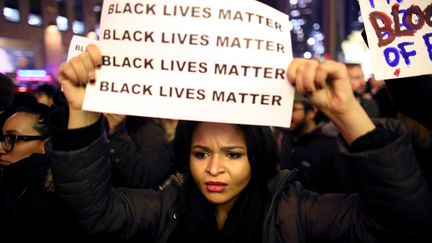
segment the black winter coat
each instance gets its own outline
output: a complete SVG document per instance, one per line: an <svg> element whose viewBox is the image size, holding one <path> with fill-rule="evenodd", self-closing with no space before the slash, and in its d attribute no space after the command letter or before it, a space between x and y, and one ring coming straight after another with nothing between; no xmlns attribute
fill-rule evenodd
<svg viewBox="0 0 432 243"><path fill-rule="evenodd" d="M2 239L8 241L25 241L29 240L46 241L56 241L84 239L84 231L78 227L71 216L67 212L61 199L57 196L55 192L46 190L45 185L50 164L48 158L45 154L33 154L33 155L20 161L5 167L0 175L2 183L4 187L0 196L2 206L0 210L7 210L7 212L0 212L5 217L0 221L5 224L7 231L2 235Z"/></svg>
<svg viewBox="0 0 432 243"><path fill-rule="evenodd" d="M155 189L172 174L175 172L175 168L173 154L171 147L162 128L157 124L148 118L139 123L135 122L132 126L128 126L128 120L126 120L126 125L121 125L117 131L113 135L109 137L109 146L110 160L112 164L112 177L114 186L138 188ZM128 117L125 119L138 119L134 117L132 118Z"/></svg>
<svg viewBox="0 0 432 243"><path fill-rule="evenodd" d="M346 164L339 150L336 137L328 136L322 133L321 129L318 128L310 132L296 136L289 129L282 130L282 135L280 158L280 169L292 169L296 168L300 170L295 180L300 181L305 188L320 193L347 193L358 192L350 172L347 168Z"/></svg>
<svg viewBox="0 0 432 243"><path fill-rule="evenodd" d="M406 132L399 122L390 121L383 125L396 134L398 139L386 146L359 153L352 153L340 142L341 149L359 184L359 194L326 194L322 195L303 189L299 183L295 182L293 172L282 171L267 184L272 195L265 218L262 243L286 242L395 242L399 241L418 242L420 237L429 237L425 242L430 242L429 232L432 226L432 196L418 168ZM105 135L102 135L88 146L74 151L54 151L51 143L47 148L51 157L57 190L81 225L90 233L100 232L109 233L123 239L137 239L147 242L166 242L181 218L176 209L176 200L182 181L182 176L172 176L172 182L161 191L120 188L112 188L110 180L110 169Z"/></svg>

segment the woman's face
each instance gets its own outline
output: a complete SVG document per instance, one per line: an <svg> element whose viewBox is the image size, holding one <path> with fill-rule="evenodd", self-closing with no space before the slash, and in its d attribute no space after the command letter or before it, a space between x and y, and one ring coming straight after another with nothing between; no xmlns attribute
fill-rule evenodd
<svg viewBox="0 0 432 243"><path fill-rule="evenodd" d="M244 134L238 126L230 124L208 123L203 122L197 125L192 137L190 156L190 170L196 184L203 195L212 203L231 208L241 192L247 185L250 180L251 174L251 169L247 154L247 148Z"/></svg>
<svg viewBox="0 0 432 243"><path fill-rule="evenodd" d="M294 102L293 106L293 110L291 118L291 125L289 129L292 131L298 130L302 128L302 127L306 122L306 116L305 107L303 103L301 102Z"/></svg>
<svg viewBox="0 0 432 243"><path fill-rule="evenodd" d="M25 141L17 140L14 144L13 150L9 152L5 152L2 146L0 146L0 167L6 166L19 161L28 157L34 153L44 153L44 140L39 140ZM34 136L41 135L33 127L37 120L36 116L28 113L22 112L17 112L7 119L3 126L2 130L2 134L5 135L11 134L12 135L30 136Z"/></svg>

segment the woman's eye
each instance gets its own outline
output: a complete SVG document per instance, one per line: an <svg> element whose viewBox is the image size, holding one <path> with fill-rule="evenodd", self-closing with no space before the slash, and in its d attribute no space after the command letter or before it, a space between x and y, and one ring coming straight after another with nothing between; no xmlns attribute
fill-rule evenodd
<svg viewBox="0 0 432 243"><path fill-rule="evenodd" d="M226 156L231 159L237 159L241 157L243 155L240 153L227 153L227 155Z"/></svg>
<svg viewBox="0 0 432 243"><path fill-rule="evenodd" d="M204 158L208 156L208 154L204 152L193 152L193 156L196 158L200 159Z"/></svg>

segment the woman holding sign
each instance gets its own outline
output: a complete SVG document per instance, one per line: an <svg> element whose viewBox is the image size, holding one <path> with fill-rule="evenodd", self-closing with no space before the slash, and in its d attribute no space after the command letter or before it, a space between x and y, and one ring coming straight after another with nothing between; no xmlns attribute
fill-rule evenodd
<svg viewBox="0 0 432 243"><path fill-rule="evenodd" d="M338 127L343 138L339 144L360 186L360 194L319 194L303 189L299 183L294 181L296 171L277 171L278 153L275 140L269 127L201 122L179 122L174 143L177 167L180 173L172 177L161 191L113 188L110 183L110 170L107 158L107 143L100 114L81 110L85 84L95 81L95 69L101 62L101 55L97 47L90 45L84 53L60 67L59 77L69 104L69 124L54 123L52 139L47 148L53 161L52 167L58 191L81 224L90 233L109 233L123 239L140 239L149 242L386 242L404 240L415 241L416 237L425 236L432 224L432 195L419 171L404 128L394 120L374 124L354 98L345 66L334 61L320 62L314 60L294 59L288 67L288 79L296 88L297 92L307 95L311 103L321 109ZM77 136L85 132L87 136Z"/></svg>

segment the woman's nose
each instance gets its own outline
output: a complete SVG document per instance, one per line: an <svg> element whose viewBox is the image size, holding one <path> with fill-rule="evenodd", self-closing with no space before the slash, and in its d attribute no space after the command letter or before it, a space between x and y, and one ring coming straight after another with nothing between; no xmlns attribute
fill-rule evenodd
<svg viewBox="0 0 432 243"><path fill-rule="evenodd" d="M224 172L225 170L225 169L222 156L214 155L210 157L209 160L207 168L207 172L210 174L214 176Z"/></svg>

